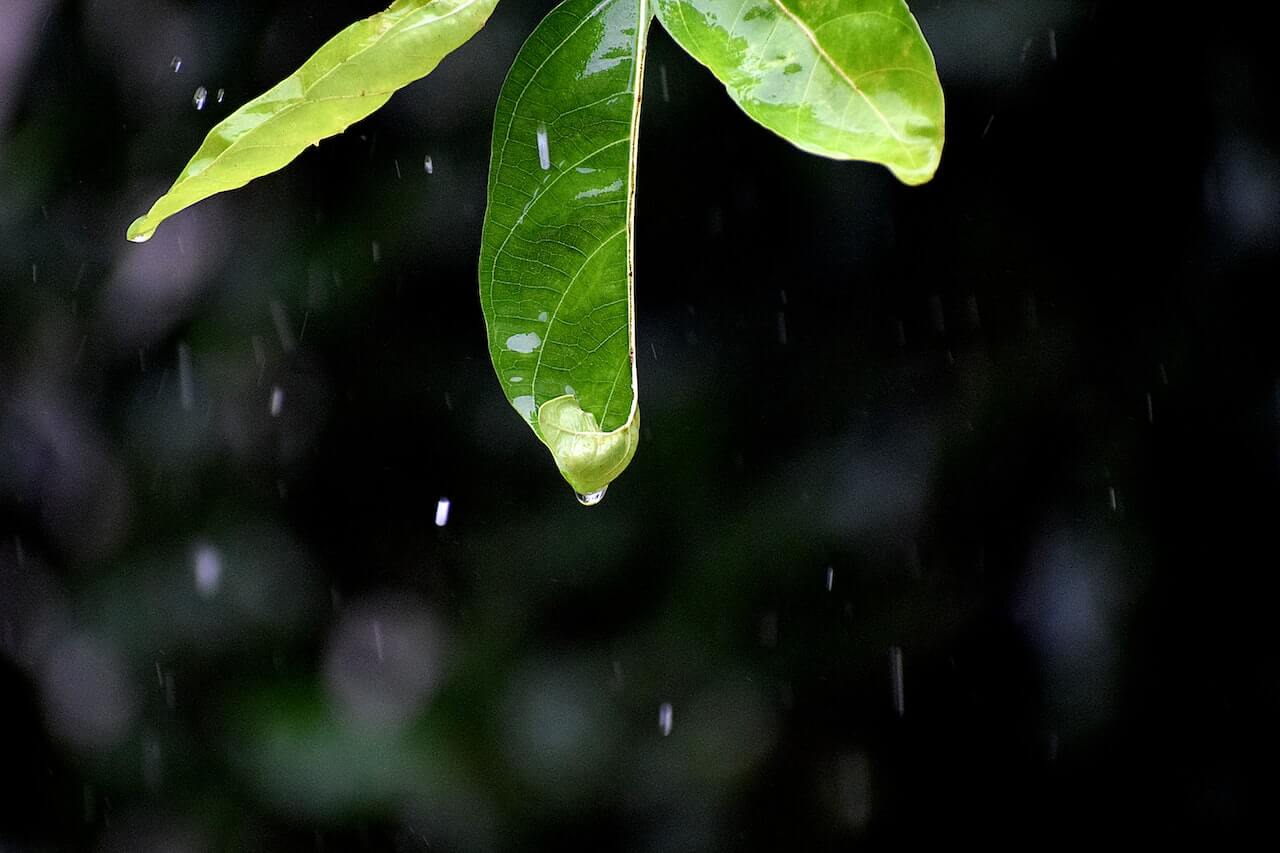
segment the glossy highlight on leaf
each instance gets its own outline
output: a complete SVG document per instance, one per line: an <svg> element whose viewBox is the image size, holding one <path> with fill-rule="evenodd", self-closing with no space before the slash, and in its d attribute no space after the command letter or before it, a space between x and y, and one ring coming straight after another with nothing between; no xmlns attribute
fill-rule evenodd
<svg viewBox="0 0 1280 853"><path fill-rule="evenodd" d="M127 238L135 242L147 241L164 219L216 193L232 190L288 164L307 147L340 132L384 105L394 92L429 73L448 54L471 38L485 23L498 0L397 0L387 10L352 24L326 43L293 74L216 125L166 194L128 228Z"/></svg>
<svg viewBox="0 0 1280 853"><path fill-rule="evenodd" d="M944 100L933 57L915 19L902 0L655 0L658 18L679 44L724 83L730 95L752 118L805 151L833 158L863 160L886 165L904 184L926 183L938 168L944 137Z"/></svg>
<svg viewBox="0 0 1280 853"><path fill-rule="evenodd" d="M493 365L508 399L550 450L563 476L580 495L597 494L622 472L635 454L639 434L632 265L635 162L645 40L651 15L646 0L565 0L542 21L521 49L499 96L479 272L481 297Z"/></svg>

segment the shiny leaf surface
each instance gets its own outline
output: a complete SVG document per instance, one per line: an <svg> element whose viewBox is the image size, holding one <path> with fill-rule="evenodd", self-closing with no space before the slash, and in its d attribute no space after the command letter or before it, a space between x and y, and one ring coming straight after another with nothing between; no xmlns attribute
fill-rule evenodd
<svg viewBox="0 0 1280 853"><path fill-rule="evenodd" d="M634 358L635 344L632 261L635 160L645 38L650 17L646 0L565 0L546 17L523 46L502 89L497 110L480 265L480 289L493 365L508 399L552 453L563 476L588 504L630 463L638 442L639 420Z"/></svg>
<svg viewBox="0 0 1280 853"><path fill-rule="evenodd" d="M340 132L384 105L394 92L431 72L447 54L471 38L485 23L498 0L398 0L385 11L352 24L325 44L293 74L216 125L166 194L128 228L128 239L137 242L147 241L164 219L216 193L236 189L289 163L308 146Z"/></svg>
<svg viewBox="0 0 1280 853"><path fill-rule="evenodd" d="M932 55L913 16L902 0L655 0L658 18L679 44L724 83L730 95L752 118L804 150L831 158L863 160L883 164L907 185L928 181L937 169L943 144L944 102Z"/></svg>

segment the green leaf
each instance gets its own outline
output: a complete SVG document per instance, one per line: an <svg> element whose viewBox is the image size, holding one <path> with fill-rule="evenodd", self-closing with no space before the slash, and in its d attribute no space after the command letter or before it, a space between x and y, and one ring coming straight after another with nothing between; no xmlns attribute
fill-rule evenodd
<svg viewBox="0 0 1280 853"><path fill-rule="evenodd" d="M521 49L499 95L479 275L491 357L506 397L550 450L562 474L585 503L594 503L634 456L639 436L632 265L635 162L645 40L651 15L646 0L565 0L542 21Z"/></svg>
<svg viewBox="0 0 1280 853"><path fill-rule="evenodd" d="M937 169L943 144L944 101L932 54L913 16L902 0L655 0L658 18L679 44L724 83L730 95L752 118L805 151L833 158L863 160L886 165L902 182L913 185L928 181Z"/></svg>
<svg viewBox="0 0 1280 853"><path fill-rule="evenodd" d="M397 0L385 11L352 24L329 41L290 76L216 125L166 194L128 228L127 237L134 242L146 242L164 219L216 193L236 189L254 179L284 167L308 146L340 132L380 108L394 92L431 72L445 56L470 39L485 23L498 0Z"/></svg>

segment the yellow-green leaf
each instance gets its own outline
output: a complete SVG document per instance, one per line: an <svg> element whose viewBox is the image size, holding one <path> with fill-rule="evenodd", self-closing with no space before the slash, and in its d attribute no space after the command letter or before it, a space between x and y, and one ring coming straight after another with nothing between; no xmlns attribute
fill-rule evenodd
<svg viewBox="0 0 1280 853"><path fill-rule="evenodd" d="M944 98L932 55L919 27L903 0L655 0L658 18L679 44L724 83L730 95L749 116L805 151L833 158L863 160L886 165L904 184L920 184L930 179L938 167L944 138Z"/></svg>
<svg viewBox="0 0 1280 853"><path fill-rule="evenodd" d="M307 147L340 132L384 105L394 92L431 72L443 58L474 35L485 23L498 0L398 0L384 11L352 24L330 40L290 76L216 125L166 194L128 228L127 238L137 243L149 239L164 219L216 193L232 190L285 166Z"/></svg>

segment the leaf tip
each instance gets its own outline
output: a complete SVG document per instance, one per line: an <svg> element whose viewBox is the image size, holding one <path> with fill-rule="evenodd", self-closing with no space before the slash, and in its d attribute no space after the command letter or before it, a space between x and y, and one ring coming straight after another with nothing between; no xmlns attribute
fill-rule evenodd
<svg viewBox="0 0 1280 853"><path fill-rule="evenodd" d="M600 432L594 415L582 409L576 397L565 395L544 402L538 409L538 429L543 440L550 450L562 475L578 495L581 503L589 506L598 503L609 484L623 472L634 456L639 440L638 410L634 408L631 416L626 423L609 432Z"/></svg>
<svg viewBox="0 0 1280 853"><path fill-rule="evenodd" d="M144 243L151 239L155 232L156 227L149 222L149 216L145 215L134 220L129 227L126 233L126 237L130 242L139 243Z"/></svg>

